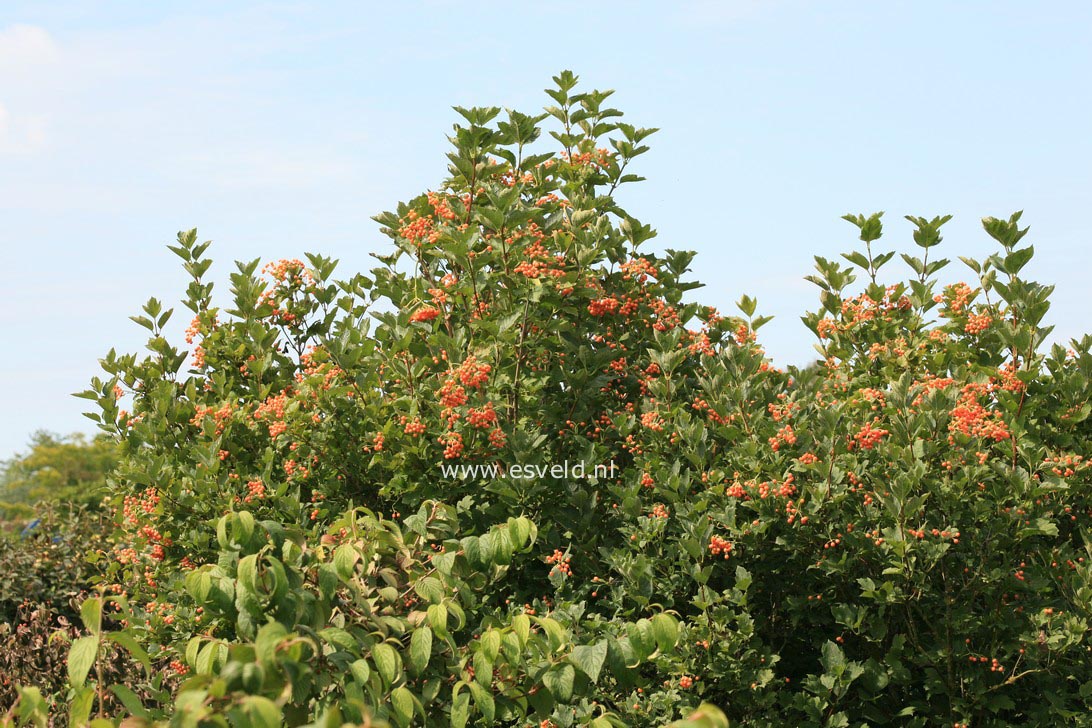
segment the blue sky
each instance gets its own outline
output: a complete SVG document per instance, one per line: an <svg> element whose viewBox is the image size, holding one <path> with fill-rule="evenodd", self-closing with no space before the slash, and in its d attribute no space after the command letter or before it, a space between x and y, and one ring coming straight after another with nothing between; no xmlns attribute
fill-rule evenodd
<svg viewBox="0 0 1092 728"><path fill-rule="evenodd" d="M89 430L82 401L68 395L83 388L107 349L138 350L143 331L126 319L151 295L174 302L185 281L166 245L184 227L212 239L222 278L234 259L296 257L309 250L341 258L343 273L372 267L368 255L387 246L370 216L439 183L444 173L445 134L455 120L451 105L503 105L527 111L541 107L551 74L572 67L588 87L616 88L615 103L634 124L661 127L639 169L649 180L624 192L623 206L660 231L659 246L696 249L700 299L728 311L743 292L758 296L761 312L777 316L762 337L777 363L806 363L813 352L799 316L815 303L812 287L803 281L815 254L834 256L854 241L842 213L886 210L890 245L910 249L908 215L953 214L943 250L951 257L992 251L977 220L1023 208L1038 253L1029 274L1058 286L1050 318L1061 340L1087 331L1092 160L1092 43L1092 4L1081 2L810 2L795 0L653 3L385 3L364 9L363 3L4 1L0 6L0 246L5 264L0 311L8 351L0 363L0 459L22 448L33 429Z"/></svg>

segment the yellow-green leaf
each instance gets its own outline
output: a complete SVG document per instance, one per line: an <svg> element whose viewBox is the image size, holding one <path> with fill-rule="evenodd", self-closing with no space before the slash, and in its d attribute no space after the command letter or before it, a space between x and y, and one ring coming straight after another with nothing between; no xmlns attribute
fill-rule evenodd
<svg viewBox="0 0 1092 728"><path fill-rule="evenodd" d="M85 636L75 640L70 647L67 666L70 684L78 688L83 685L90 670L96 661L100 639L96 636Z"/></svg>
<svg viewBox="0 0 1092 728"><path fill-rule="evenodd" d="M422 673L427 666L431 656L433 641L433 634L431 629L427 626L422 626L415 630L411 637L409 651L409 661L411 669L416 673Z"/></svg>
<svg viewBox="0 0 1092 728"><path fill-rule="evenodd" d="M400 672L400 659L396 651L389 644L383 643L375 645L372 649L372 659L376 666L377 670L387 685L393 684L396 680Z"/></svg>

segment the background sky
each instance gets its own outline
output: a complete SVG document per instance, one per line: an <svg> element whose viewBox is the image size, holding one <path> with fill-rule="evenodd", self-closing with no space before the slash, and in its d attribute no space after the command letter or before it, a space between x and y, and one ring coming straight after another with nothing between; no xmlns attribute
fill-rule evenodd
<svg viewBox="0 0 1092 728"><path fill-rule="evenodd" d="M610 88L630 123L662 128L636 170L649 179L622 192L622 206L660 231L657 246L696 249L695 275L708 284L696 296L728 312L743 292L758 296L761 313L776 315L760 336L778 364L810 362L812 339L798 318L817 301L807 275L815 254L832 257L856 240L842 213L886 210L887 243L901 251L913 248L905 215L954 214L941 251L951 257L993 252L978 219L1023 209L1037 252L1028 275L1058 285L1049 319L1061 341L1089 330L1089 214L1092 208L1092 3L749 0L706 2L455 3L85 2L1 0L0 9L0 322L7 351L0 361L0 459L24 448L33 430L91 431L83 401L69 395L84 388L106 350L138 351L144 331L128 320L151 295L174 303L186 284L175 257L164 248L179 230L197 226L202 239L211 239L220 281L236 259L297 257L310 250L340 258L342 273L372 268L368 253L387 250L372 216L441 182L453 105L501 105L532 112L548 101L541 91L563 67L580 74L583 88ZM173 324L183 328L190 317L180 309Z"/></svg>

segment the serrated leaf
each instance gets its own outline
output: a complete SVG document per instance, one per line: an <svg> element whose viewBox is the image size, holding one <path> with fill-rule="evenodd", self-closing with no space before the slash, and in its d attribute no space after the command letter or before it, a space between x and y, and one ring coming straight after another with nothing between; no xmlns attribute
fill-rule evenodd
<svg viewBox="0 0 1092 728"><path fill-rule="evenodd" d="M91 686L83 686L75 689L74 694L70 699L69 712L69 726L81 726L86 725L94 705L96 693L95 689Z"/></svg>
<svg viewBox="0 0 1092 728"><path fill-rule="evenodd" d="M466 692L462 692L455 696L452 703L451 714L451 728L465 728L469 720L470 694Z"/></svg>
<svg viewBox="0 0 1092 728"><path fill-rule="evenodd" d="M418 580L414 585L415 592L423 599L431 604L436 604L442 601L444 596L444 591L442 583L435 577L427 576Z"/></svg>
<svg viewBox="0 0 1092 728"><path fill-rule="evenodd" d="M558 702L567 702L571 699L575 677L575 670L572 665L562 664L554 667L543 674L542 679L543 683Z"/></svg>
<svg viewBox="0 0 1092 728"><path fill-rule="evenodd" d="M350 664L350 672L357 684L363 687L366 685L371 674L371 670L367 661L363 659L359 659Z"/></svg>
<svg viewBox="0 0 1092 728"><path fill-rule="evenodd" d="M355 565L360 556L359 552L352 546L348 544L343 544L334 551L333 562L336 570L339 576L343 579L347 579L352 576Z"/></svg>
<svg viewBox="0 0 1092 728"><path fill-rule="evenodd" d="M375 645L372 649L372 658L377 670L387 685L393 684L396 680L399 672L399 658L395 650L389 644L383 643Z"/></svg>
<svg viewBox="0 0 1092 728"><path fill-rule="evenodd" d="M442 636L447 636L448 608L443 604L433 604L428 607L427 614L427 618L430 625L435 632Z"/></svg>
<svg viewBox="0 0 1092 728"><path fill-rule="evenodd" d="M392 707L398 720L401 725L409 725L413 718L414 714L414 699L412 693L404 687L399 687L391 692L390 698Z"/></svg>
<svg viewBox="0 0 1092 728"><path fill-rule="evenodd" d="M486 724L490 724L494 721L495 715L495 702L492 694L477 682L473 682L469 684L470 693L473 697L475 705L482 714L482 721Z"/></svg>
<svg viewBox="0 0 1092 728"><path fill-rule="evenodd" d="M1027 246L1029 247L1014 251L1006 256L1004 260L1003 265L1005 272L1015 276L1030 261L1034 254L1034 246Z"/></svg>
<svg viewBox="0 0 1092 728"><path fill-rule="evenodd" d="M422 626L415 630L412 635L410 640L409 655L409 663L412 670L418 674L424 671L427 666L431 656L433 641L433 634L431 629L427 626Z"/></svg>
<svg viewBox="0 0 1092 728"><path fill-rule="evenodd" d="M525 614L521 613L513 617L511 625L514 632L519 638L521 646L525 646L528 640L530 632L530 618Z"/></svg>
<svg viewBox="0 0 1092 728"><path fill-rule="evenodd" d="M575 647L569 657L570 661L584 673L590 679L592 683L596 683L608 654L608 643L604 640L592 645L583 645Z"/></svg>
<svg viewBox="0 0 1092 728"><path fill-rule="evenodd" d="M96 636L85 636L74 640L70 648L67 661L67 667L70 684L74 687L82 687L90 670L96 661L100 639Z"/></svg>
<svg viewBox="0 0 1092 728"><path fill-rule="evenodd" d="M654 616L651 620L651 624L653 636L660 651L665 652L673 649L677 642L679 637L679 631L677 622L674 618L666 614L661 613Z"/></svg>
<svg viewBox="0 0 1092 728"><path fill-rule="evenodd" d="M83 600L80 606L80 612L81 620L85 628L94 635L99 635L101 631L102 601L101 598L96 597Z"/></svg>

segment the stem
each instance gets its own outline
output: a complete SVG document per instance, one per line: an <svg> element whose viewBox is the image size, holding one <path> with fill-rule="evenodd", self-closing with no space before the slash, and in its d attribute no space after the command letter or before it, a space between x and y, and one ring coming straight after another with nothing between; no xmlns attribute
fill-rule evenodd
<svg viewBox="0 0 1092 728"><path fill-rule="evenodd" d="M524 348L527 330L527 319L529 311L530 300L526 298L524 306L524 311L519 343L517 348L516 363L513 386L513 393L510 418L513 426L517 423L519 408L520 386L521 380L520 376L524 354Z"/></svg>

